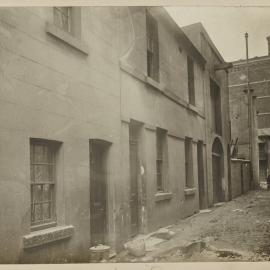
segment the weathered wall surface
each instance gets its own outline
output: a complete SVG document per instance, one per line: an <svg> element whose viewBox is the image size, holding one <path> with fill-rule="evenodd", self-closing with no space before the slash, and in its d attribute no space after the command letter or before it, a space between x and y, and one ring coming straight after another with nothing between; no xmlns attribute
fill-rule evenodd
<svg viewBox="0 0 270 270"><path fill-rule="evenodd" d="M112 143L108 153L108 192L107 196L108 218L108 244L117 251L123 247L123 243L130 238L130 209L129 126L131 119L142 123L140 138L140 165L144 168L139 178L139 195L142 202L140 211L141 225L140 232L145 233L174 222L178 219L189 216L199 211L197 152L197 140L203 141L205 192L209 194L204 198L206 207L212 200L211 149L215 136L212 131L212 125L208 111L210 96L209 91L210 75L220 84L222 96L222 112L223 116L221 141L224 152L224 169L223 188L227 193L226 147L228 130L226 76L223 72L212 74L212 62L204 70L193 54L195 82L195 106L188 104L187 59L190 50L183 45L179 51L179 41L159 13L160 8L150 10L159 22L160 83L156 83L147 76L146 33L145 8L139 7L127 8L87 7L81 8L81 39L88 48L88 54L77 49L50 34L46 33L46 23L53 23L53 9L48 7L0 8L0 52L1 56L0 71L0 202L3 207L0 213L0 262L79 262L87 261L90 242L90 209L89 139L101 139ZM67 240L63 240L31 249L23 249L23 236L30 234L30 138L40 138L62 142L59 154L57 185L57 225L74 225L74 234ZM168 162L167 189L168 196L157 200L156 187L156 127L167 130ZM187 196L185 184L185 137L192 137L193 176L194 180L193 191ZM205 57L214 58L211 51Z"/></svg>
<svg viewBox="0 0 270 270"><path fill-rule="evenodd" d="M230 138L230 126L229 103L228 80L227 72L223 70L216 71L214 67L223 61L218 51L214 47L208 35L204 29L201 23L196 23L190 26L182 27L184 31L207 61L203 79L204 83L205 116L206 134L206 162L207 170L208 192L208 201L211 206L213 199L213 191L212 168L212 146L216 137L221 142L223 150L224 169L224 173L222 181L222 188L225 195L225 199L228 200L228 162L227 149ZM213 116L211 109L210 86L210 78L220 87L221 108L222 134L216 134L214 129Z"/></svg>
<svg viewBox="0 0 270 270"><path fill-rule="evenodd" d="M35 7L23 8L0 8L0 51L1 55L0 94L0 150L1 181L0 198L1 203L0 248L0 262L18 262L19 258L25 262L46 262L68 257L76 261L81 261L86 259L90 239L89 206L89 139L94 138L104 139L113 143L110 153L110 176L109 183L112 187L110 196L117 197L117 189L113 187L117 183L119 172L119 149L120 127L119 79L117 25L113 8L82 8L82 38L89 46L89 54L86 55L58 39L46 33L45 24L53 21L53 8ZM30 232L30 138L40 138L56 140L63 142L61 150L62 160L62 173L58 185L57 197L60 201L57 206L58 218L58 225L74 225L74 235L69 240L40 247L33 250L23 251L22 237ZM115 219L120 210L113 211L113 203L110 208L110 219ZM113 233L113 226L109 230Z"/></svg>
<svg viewBox="0 0 270 270"><path fill-rule="evenodd" d="M252 143L253 153L254 153L252 162L254 163L253 169L254 183L259 182L258 147L258 135L269 135L269 127L270 123L268 103L269 99L269 82L270 76L269 69L270 61L269 56L264 56L262 57L256 57L249 60L249 73L250 89L254 92L252 92L256 99L253 99L253 119L255 126ZM247 75L246 62L242 60L233 63L233 67L229 73L230 108L231 120L232 140L238 138L238 157L249 159L250 157L249 131L248 114L248 101L247 94L243 91L247 89Z"/></svg>
<svg viewBox="0 0 270 270"><path fill-rule="evenodd" d="M247 98L244 92L246 88L246 70L245 61L236 61L233 68L231 69L229 74L230 94L230 99L232 104L231 108L232 128L232 134L234 138L238 137L240 145L239 154L247 156L248 140L247 102ZM261 129L269 128L270 124L269 119L269 110L268 106L269 98L269 84L270 74L269 72L270 60L268 55L263 57L250 59L249 72L250 88L253 90L253 94L257 97L256 102L256 107L258 128Z"/></svg>
<svg viewBox="0 0 270 270"><path fill-rule="evenodd" d="M231 178L233 179L232 184L232 198L235 198L247 192L250 188L249 189L250 181L250 163L246 161L242 160L232 159L231 162Z"/></svg>
<svg viewBox="0 0 270 270"><path fill-rule="evenodd" d="M145 147L143 160L144 174L144 181L146 181L146 218L144 215L144 231L148 232L163 226L169 225L178 219L191 215L198 210L197 164L196 143L193 144L194 181L196 190L196 194L188 196L184 195L185 185L185 162L184 140L185 136L193 138L195 142L199 140L205 141L204 120L203 112L204 108L203 85L203 71L195 61L195 72L196 106L199 114L190 110L188 106L187 73L187 52L183 49L179 52L179 43L166 26L158 21L160 72L160 82L156 85L146 81L147 70L146 55L146 45L145 8L136 8L122 11L121 37L122 51L120 55L122 65L121 82L121 105L122 129L127 130L130 119L141 122L144 126ZM156 181L156 136L155 132L157 127L168 130L168 167L167 191L172 193L171 198L157 201L155 196L157 192ZM172 93L176 100L180 100L182 105L167 97L165 93ZM128 150L128 141L124 142L128 139L126 135L123 144L124 152ZM128 159L123 159L124 168L129 169ZM158 19L159 14L154 11L153 15Z"/></svg>

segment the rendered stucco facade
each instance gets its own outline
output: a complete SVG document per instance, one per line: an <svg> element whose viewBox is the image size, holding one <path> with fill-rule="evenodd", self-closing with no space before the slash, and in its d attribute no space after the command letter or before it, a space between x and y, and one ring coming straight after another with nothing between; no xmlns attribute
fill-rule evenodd
<svg viewBox="0 0 270 270"><path fill-rule="evenodd" d="M1 205L0 220L0 263L86 262L89 258L91 213L90 208L90 145L92 141L108 145L106 157L106 244L111 247L112 252L121 250L125 242L131 238L130 175L130 126L134 120L138 125L138 172L137 176L138 194L138 233L147 233L198 212L200 207L199 189L202 197L201 209L213 204L212 150L215 139L222 145L223 174L221 178L223 199L228 201L228 176L227 149L229 138L227 75L225 71L214 71L214 64L224 61L213 52L213 45L207 41L202 49L190 40L162 8L150 8L149 11L158 23L159 53L159 83L147 76L146 7L82 7L76 11L80 16L80 36L72 37L55 27L53 21L53 8L47 7L0 8L0 51L1 55L0 92L0 201ZM61 143L57 156L57 167L55 201L57 225L47 230L31 232L30 183L30 138L51 140ZM158 127L166 131L166 152L164 158L166 169L164 192L157 193L156 176L156 133ZM213 132L210 107L210 77L220 86L222 134L218 135ZM193 186L186 188L185 162L185 137L192 138L191 157ZM193 59L194 68L195 106L188 103L187 55ZM198 161L203 165L198 174ZM197 149L200 141L202 146L201 152ZM203 187L199 187L199 177Z"/></svg>

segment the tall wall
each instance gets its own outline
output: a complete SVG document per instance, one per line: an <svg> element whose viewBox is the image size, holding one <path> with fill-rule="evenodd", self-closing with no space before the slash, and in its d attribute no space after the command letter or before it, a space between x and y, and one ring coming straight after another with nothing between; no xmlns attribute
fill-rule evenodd
<svg viewBox="0 0 270 270"><path fill-rule="evenodd" d="M222 188L226 200L228 200L229 188L228 158L227 151L228 145L230 141L230 127L229 104L228 79L227 71L223 70L215 70L215 66L225 62L217 50L201 23L196 23L189 26L182 27L184 31L207 61L203 78L205 107L206 127L206 144L207 158L206 158L208 189L208 199L210 206L213 202L213 187L212 164L212 147L216 138L219 140L223 147L224 173L222 179ZM215 117L211 109L210 84L210 79L214 81L220 87L221 113L221 135L216 133L213 122Z"/></svg>
<svg viewBox="0 0 270 270"><path fill-rule="evenodd" d="M243 91L247 88L246 83L247 74L246 65L245 61L236 61L233 68L231 69L229 74L230 94L231 99L232 103L231 109L232 123L232 134L236 137L238 136L240 140L240 154L246 155L246 144L248 144L247 114L247 97ZM259 57L250 59L249 70L249 75L250 87L253 91L254 96L257 96L256 103L257 121L258 129L267 130L269 127L269 112L268 108L269 90L268 84L269 86L270 75L269 70L270 60L269 56ZM239 101L243 100L243 102Z"/></svg>
<svg viewBox="0 0 270 270"><path fill-rule="evenodd" d="M269 114L268 103L270 91L268 86L270 77L269 70L270 60L269 56L264 56L262 57L256 57L249 60L249 74L250 88L253 92L251 93L256 97L252 102L253 106L252 119L254 128L252 146L249 145L249 135L248 112L248 99L247 95L244 91L247 87L247 73L246 62L243 60L237 61L233 63L233 67L229 73L230 108L231 120L232 140L238 138L238 157L243 158L250 159L250 146L253 150L253 164L254 162L253 170L254 182L259 182L258 145L258 135L269 135Z"/></svg>
<svg viewBox="0 0 270 270"><path fill-rule="evenodd" d="M139 178L140 233L146 233L198 212L199 208L197 145L198 141L203 142L204 185L205 189L204 208L212 203L213 197L211 168L212 144L217 135L213 133L213 124L210 119L210 76L218 83L221 89L222 109L222 134L219 138L224 152L224 175L221 183L227 197L228 192L226 147L228 139L228 129L226 73L213 71L213 65L218 61L212 51L206 48L203 57L210 60L207 65L202 64L202 57L162 8L151 8L150 12L158 20L160 82L156 82L147 76L146 37L146 9L142 7L81 7L81 37L73 38L58 31L53 24L53 8L45 7L0 8L0 51L1 55L0 70L0 202L2 206L0 213L0 263L14 262L86 262L91 239L90 230L90 174L89 139L98 139L111 143L108 153L107 205L108 243L114 251L118 251L131 236L130 204L129 127L133 119L141 123L139 154L140 165ZM30 219L30 138L38 138L62 142L58 155L59 160L56 197L57 228L72 226L72 233L68 239L47 243L35 248L25 248L25 237L32 237ZM156 163L156 128L167 129L167 175L166 192L157 194ZM185 161L185 137L191 137L193 187L186 188ZM187 59L188 55L194 60L195 106L188 103L188 88ZM51 237L55 232L45 236Z"/></svg>
<svg viewBox="0 0 270 270"><path fill-rule="evenodd" d="M121 54L121 107L122 129L126 136L122 140L122 151L126 153L123 157L128 156L128 128L131 120L136 120L143 124L143 134L145 147L141 162L144 169L144 174L140 181L145 181L146 189L146 208L142 211L147 212L141 216L143 225L142 231L147 232L173 223L178 219L191 215L199 210L197 172L197 151L196 144L198 140L205 142L204 98L203 89L203 70L195 58L194 60L195 66L194 70L195 76L196 107L190 108L188 104L187 71L187 52L184 48L179 52L180 45L175 35L171 35L171 31L161 18L158 7L150 10L158 22L160 77L159 84L147 77L146 46L145 8L131 8L122 14L123 23L121 23L122 29L121 44L127 43ZM156 174L156 128L161 128L167 130L168 158L168 186L167 193L172 193L163 199L159 198L157 193ZM193 139L193 166L196 192L192 195L185 195L185 157L184 140L186 136ZM122 158L124 167L129 172L129 160ZM127 213L129 211L127 201Z"/></svg>
<svg viewBox="0 0 270 270"><path fill-rule="evenodd" d="M250 162L245 160L237 159L232 159L231 162L231 174L234 181L232 181L232 198L235 198L244 194L250 189L251 176L250 173Z"/></svg>
<svg viewBox="0 0 270 270"><path fill-rule="evenodd" d="M0 177L1 181L0 196L1 207L0 216L0 262L48 262L69 259L76 261L86 260L90 241L89 204L89 139L97 138L112 142L110 153L110 197L117 197L117 182L120 172L120 164L116 161L120 160L120 104L117 26L115 18L116 8L82 8L82 39L88 48L88 54L75 48L46 32L46 23L53 23L53 9L49 7L24 7L20 8L0 8L0 51L1 55L0 90ZM74 234L70 239L32 249L23 249L23 236L30 234L30 138L41 138L63 142L61 149L61 176L57 184L57 194L59 201L57 205L57 225L74 225ZM114 208L113 199L109 212L110 220L114 220L120 211ZM115 226L110 225L110 242L113 242Z"/></svg>

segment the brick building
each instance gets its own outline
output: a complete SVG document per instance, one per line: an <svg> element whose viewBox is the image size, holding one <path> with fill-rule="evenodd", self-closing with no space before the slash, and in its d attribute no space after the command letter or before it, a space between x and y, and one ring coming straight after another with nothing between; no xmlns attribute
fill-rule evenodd
<svg viewBox="0 0 270 270"><path fill-rule="evenodd" d="M270 87L269 89L270 74L269 70L270 64L269 36L268 39L268 55L264 56L251 58L249 61L249 78L253 96L253 114L255 127L254 134L254 146L255 157L257 160L254 165L255 169L255 180L264 184L269 173L270 163L269 157L270 115L269 109ZM238 138L238 157L249 159L249 131L247 115L247 96L244 90L247 88L247 75L246 60L238 60L233 63L233 67L230 71L229 76L230 106L231 119L232 123L232 136L234 139Z"/></svg>
<svg viewBox="0 0 270 270"><path fill-rule="evenodd" d="M163 8L127 7L22 7L20 8L0 8L0 51L1 55L0 92L1 111L0 132L0 201L1 205L0 246L0 262L87 262L89 247L101 243L109 245L112 252L120 250L125 242L140 233L147 233L195 213L219 201L229 200L230 194L230 174L228 170L229 118L227 72L221 69L224 61L201 25L191 26L181 30Z"/></svg>

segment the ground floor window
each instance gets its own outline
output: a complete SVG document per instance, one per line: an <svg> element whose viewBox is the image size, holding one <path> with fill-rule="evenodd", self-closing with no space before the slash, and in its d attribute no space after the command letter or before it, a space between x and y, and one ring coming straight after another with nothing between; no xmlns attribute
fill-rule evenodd
<svg viewBox="0 0 270 270"><path fill-rule="evenodd" d="M188 188L193 188L194 186L193 169L193 155L192 142L192 138L186 137L185 140L185 169L186 181L185 186Z"/></svg>
<svg viewBox="0 0 270 270"><path fill-rule="evenodd" d="M58 144L53 141L37 139L30 139L30 158L31 192L31 225L34 226L48 223L52 222L56 220L55 211L55 186L56 182L55 175L56 168L55 157L57 149Z"/></svg>

